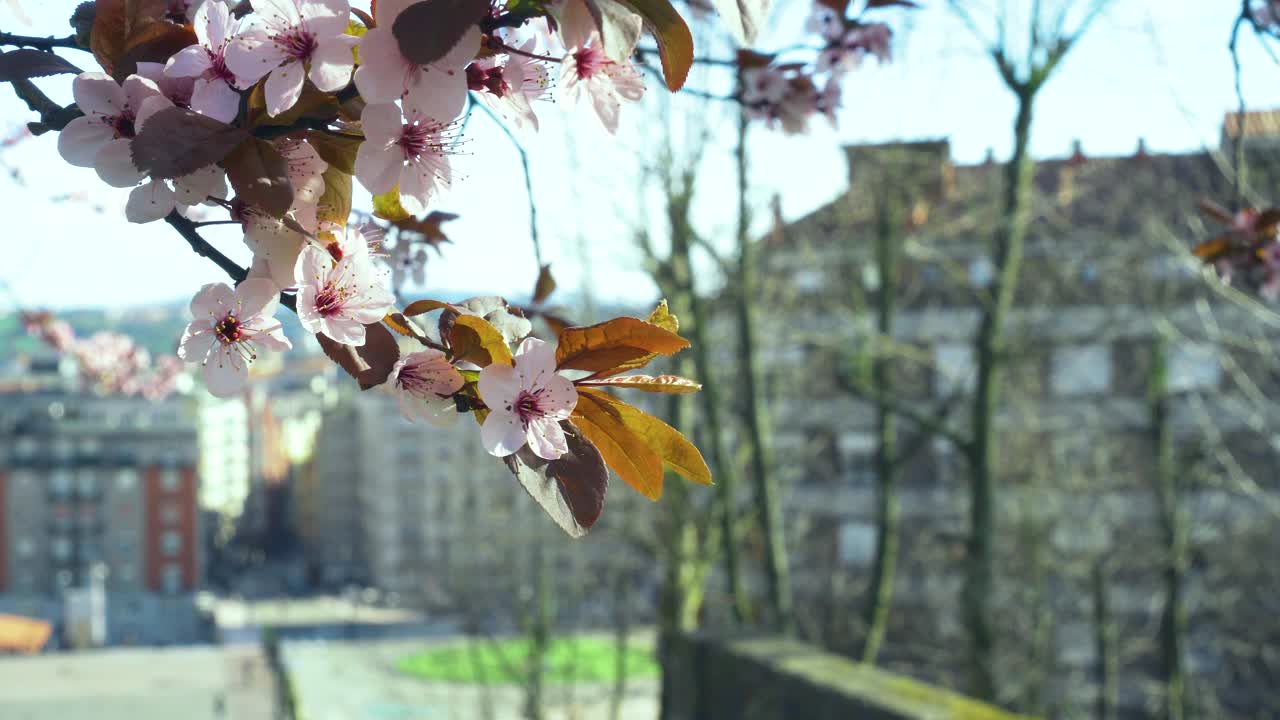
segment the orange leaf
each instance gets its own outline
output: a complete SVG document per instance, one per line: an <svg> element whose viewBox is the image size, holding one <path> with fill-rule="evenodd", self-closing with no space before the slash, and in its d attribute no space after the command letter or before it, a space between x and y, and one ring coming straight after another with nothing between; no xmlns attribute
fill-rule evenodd
<svg viewBox="0 0 1280 720"><path fill-rule="evenodd" d="M560 333L557 351L557 368L585 370L604 377L644 366L657 355L670 355L689 347L689 342L667 329L635 318L621 317L591 326L569 328Z"/></svg>
<svg viewBox="0 0 1280 720"><path fill-rule="evenodd" d="M679 321L678 317L670 312L668 306L667 302L664 298L646 319L646 322L653 324L675 333L679 332Z"/></svg>
<svg viewBox="0 0 1280 720"><path fill-rule="evenodd" d="M651 376L645 375L626 375L581 382L581 386L624 388L667 394L687 394L697 392L702 388L701 384L684 377L672 375Z"/></svg>
<svg viewBox="0 0 1280 720"><path fill-rule="evenodd" d="M1224 234L1199 244L1192 249L1192 253L1201 260L1207 263L1212 263L1229 253L1230 247L1228 235Z"/></svg>
<svg viewBox="0 0 1280 720"><path fill-rule="evenodd" d="M587 439L598 448L607 465L625 482L642 495L656 501L661 495L663 484L663 459L622 421L622 414L610 405L594 395L581 394L573 415L575 423Z"/></svg>
<svg viewBox="0 0 1280 720"><path fill-rule="evenodd" d="M411 317L423 314L439 309L449 309L461 313L454 305L436 300L425 299L412 302L405 309L403 314L407 317Z"/></svg>
<svg viewBox="0 0 1280 720"><path fill-rule="evenodd" d="M710 471L697 448L679 432L660 420L636 408L609 395L605 391L589 388L579 388L579 407L585 399L588 403L593 403L614 417L662 459L664 466L691 481L707 485L713 484ZM580 410L575 407L575 413L580 414Z"/></svg>
<svg viewBox="0 0 1280 720"><path fill-rule="evenodd" d="M472 315L458 315L450 332L450 344L454 360L466 360L482 367L495 363L512 364L511 352L502 335L493 325L483 318Z"/></svg>

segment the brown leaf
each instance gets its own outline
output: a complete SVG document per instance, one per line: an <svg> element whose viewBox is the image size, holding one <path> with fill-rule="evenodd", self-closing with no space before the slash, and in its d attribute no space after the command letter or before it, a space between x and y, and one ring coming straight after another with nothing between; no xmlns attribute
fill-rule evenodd
<svg viewBox="0 0 1280 720"><path fill-rule="evenodd" d="M159 20L145 25L128 40L124 54L117 63L116 74L125 77L136 72L138 62L148 62L165 63L167 59L181 50L199 41L191 26L176 24L166 20Z"/></svg>
<svg viewBox="0 0 1280 720"><path fill-rule="evenodd" d="M442 224L458 218L458 214L440 211L432 211L424 218L420 220L413 217L393 221L394 225L402 232L410 232L421 236L421 241L430 245L440 252L439 245L452 242L442 230Z"/></svg>
<svg viewBox="0 0 1280 720"><path fill-rule="evenodd" d="M130 38L141 33L146 26L161 21L168 9L167 0L95 0L93 28L90 39L90 47L96 59L106 72L121 80L129 73L117 73L117 67L127 51Z"/></svg>
<svg viewBox="0 0 1280 720"><path fill-rule="evenodd" d="M288 177L288 163L270 142L259 138L250 138L229 153L222 163L237 197L245 202L256 206L275 217L281 217L288 211L294 200L294 192Z"/></svg>
<svg viewBox="0 0 1280 720"><path fill-rule="evenodd" d="M397 333L401 335L423 341L424 337L417 327L402 314L397 312L393 312L385 316L382 321L386 325Z"/></svg>
<svg viewBox="0 0 1280 720"><path fill-rule="evenodd" d="M489 12L489 0L427 0L411 5L401 12L392 23L392 32L397 40L402 55L415 65L426 65L440 60L454 48L470 28L476 26Z"/></svg>
<svg viewBox="0 0 1280 720"><path fill-rule="evenodd" d="M1198 258L1206 263L1212 263L1225 256L1230 252L1231 246L1228 234L1223 234L1197 245L1192 249L1192 253Z"/></svg>
<svg viewBox="0 0 1280 720"><path fill-rule="evenodd" d="M737 51L737 62L738 66L744 69L761 68L768 66L777 55L760 53L747 49L741 49Z"/></svg>
<svg viewBox="0 0 1280 720"><path fill-rule="evenodd" d="M79 74L83 71L65 59L53 53L27 48L0 53L0 82L8 82L67 73Z"/></svg>
<svg viewBox="0 0 1280 720"><path fill-rule="evenodd" d="M325 354L359 382L361 389L365 390L384 383L389 375L393 366L399 359L399 349L394 335L380 323L365 324L366 334L366 341L364 345L356 347L339 343L322 334L315 335Z"/></svg>
<svg viewBox="0 0 1280 720"><path fill-rule="evenodd" d="M643 441L647 446L661 457L666 467L694 482L708 485L712 484L711 473L697 448L679 432L660 420L600 390L579 387L578 405L574 412L576 417L585 413L604 412L612 415ZM588 410L592 404L599 406L596 410Z"/></svg>
<svg viewBox="0 0 1280 720"><path fill-rule="evenodd" d="M584 536L602 513L607 488L608 472L600 453L571 422L563 421L561 426L565 433L569 451L558 460L548 462L532 454L527 447L505 459L508 468L530 495L566 533L575 538Z"/></svg>
<svg viewBox="0 0 1280 720"><path fill-rule="evenodd" d="M1255 223L1256 232L1262 237L1274 237L1280 227L1280 209L1274 208L1269 208L1260 212Z"/></svg>
<svg viewBox="0 0 1280 720"><path fill-rule="evenodd" d="M684 85L694 59L694 45L692 35L686 23L668 0L621 0L621 3L639 15L657 42L663 75L669 90L676 92Z"/></svg>
<svg viewBox="0 0 1280 720"><path fill-rule="evenodd" d="M148 119L130 145L133 163L141 170L157 178L176 178L219 162L248 138L248 132L186 109L177 107L169 107L157 112Z"/></svg>
<svg viewBox="0 0 1280 720"><path fill-rule="evenodd" d="M657 355L670 355L689 347L689 343L678 335L661 327L635 318L621 317L591 326L568 328L560 334L557 350L557 368L586 370L598 377L604 377L644 366Z"/></svg>
<svg viewBox="0 0 1280 720"><path fill-rule="evenodd" d="M552 293L556 289L557 285L550 271L550 265L546 264L541 266L540 272L536 281L532 299L532 303L536 305L543 303Z"/></svg>
<svg viewBox="0 0 1280 720"><path fill-rule="evenodd" d="M626 375L594 380L583 381L579 384L586 386L634 389L665 394L688 394L697 392L702 388L701 384L684 377L672 375L661 375L656 377L645 375Z"/></svg>
<svg viewBox="0 0 1280 720"><path fill-rule="evenodd" d="M356 154L363 140L362 136L340 134L328 132L311 131L306 134L306 140L330 167L335 167L349 175L353 175Z"/></svg>

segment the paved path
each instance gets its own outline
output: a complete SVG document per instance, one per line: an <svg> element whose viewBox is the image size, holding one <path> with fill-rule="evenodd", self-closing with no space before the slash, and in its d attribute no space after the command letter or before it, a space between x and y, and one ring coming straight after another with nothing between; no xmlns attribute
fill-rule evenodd
<svg viewBox="0 0 1280 720"><path fill-rule="evenodd" d="M516 686L482 687L426 681L400 673L394 667L401 658L434 644L460 642L459 638L432 640L351 642L286 642L283 647L284 660L298 699L300 720L516 720L522 717L523 692ZM608 720L609 688L600 685L571 687L552 686L549 690L548 720ZM631 682L622 713L623 720L654 720L657 716L657 682L652 679ZM493 710L492 714L484 712L487 703Z"/></svg>
<svg viewBox="0 0 1280 720"><path fill-rule="evenodd" d="M176 648L132 648L0 658L0 718L10 720L274 720L274 690L270 674L258 648L199 646Z"/></svg>

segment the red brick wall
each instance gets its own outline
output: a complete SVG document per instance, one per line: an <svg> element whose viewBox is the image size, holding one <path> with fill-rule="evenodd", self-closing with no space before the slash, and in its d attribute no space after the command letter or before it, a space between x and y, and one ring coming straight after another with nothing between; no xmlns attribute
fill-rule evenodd
<svg viewBox="0 0 1280 720"><path fill-rule="evenodd" d="M165 490L162 480L163 472L160 468L148 468L144 473L145 532L144 536L147 589L159 592L163 590L163 568L167 563L176 561L182 569L182 584L184 590L194 590L198 580L196 516L196 481L194 469L188 467L179 470L179 484L175 490ZM161 539L166 531L177 531L182 539L180 551L176 558L166 559ZM173 505L180 509L175 523L166 524L162 509L167 505Z"/></svg>

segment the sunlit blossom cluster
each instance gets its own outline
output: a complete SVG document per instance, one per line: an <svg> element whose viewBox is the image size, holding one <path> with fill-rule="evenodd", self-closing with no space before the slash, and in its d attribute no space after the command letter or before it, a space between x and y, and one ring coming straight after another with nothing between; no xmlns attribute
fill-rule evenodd
<svg viewBox="0 0 1280 720"><path fill-rule="evenodd" d="M162 399L174 391L185 369L182 362L172 355L155 356L136 344L129 336L109 330L101 330L86 337L79 337L68 322L49 312L27 312L20 317L28 334L38 338L57 353L73 359L80 379L86 388L102 394L138 395L153 400Z"/></svg>

